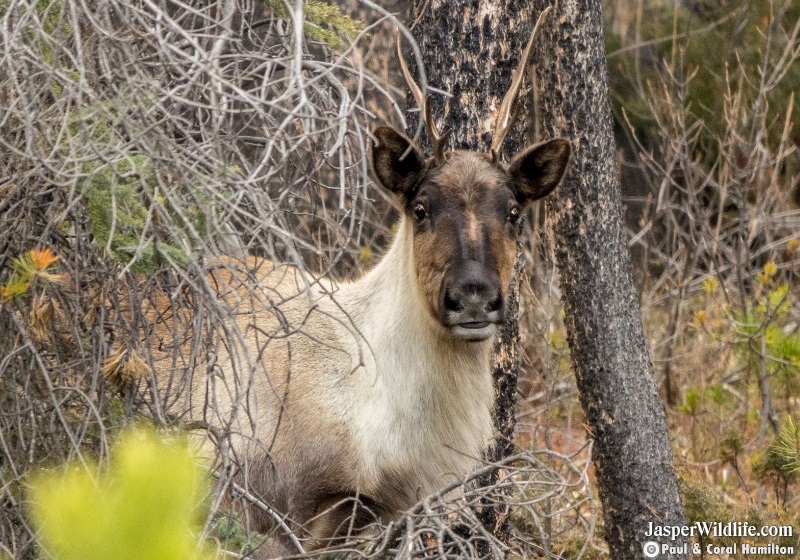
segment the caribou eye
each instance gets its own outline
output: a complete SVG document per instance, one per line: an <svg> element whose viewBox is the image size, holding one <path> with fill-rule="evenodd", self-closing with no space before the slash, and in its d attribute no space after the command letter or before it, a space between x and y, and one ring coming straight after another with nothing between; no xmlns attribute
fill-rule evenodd
<svg viewBox="0 0 800 560"><path fill-rule="evenodd" d="M427 212L425 207L423 203L419 202L414 204L413 211L416 220L421 221L427 216Z"/></svg>
<svg viewBox="0 0 800 560"><path fill-rule="evenodd" d="M515 206L510 211L508 216L508 220L513 224L517 223L520 217L520 210L519 208Z"/></svg>

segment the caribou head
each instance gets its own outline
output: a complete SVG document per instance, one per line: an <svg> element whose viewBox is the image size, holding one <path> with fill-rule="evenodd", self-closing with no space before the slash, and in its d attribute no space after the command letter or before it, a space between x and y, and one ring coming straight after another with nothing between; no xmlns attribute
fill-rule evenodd
<svg viewBox="0 0 800 560"><path fill-rule="evenodd" d="M432 147L432 155L428 158L406 136L390 127L379 127L374 132L375 141L371 148L371 161L374 174L381 185L393 194L405 220L413 224L413 265L420 293L431 316L454 337L470 341L486 340L494 335L496 327L503 319L503 307L515 259L519 221L530 204L552 192L560 183L569 159L570 145L567 140L557 139L538 144L521 151L506 165L499 160L500 148L516 116L511 110L518 94L535 29L519 67L514 75L495 122L492 147L488 154L468 151L447 151L445 147L449 134L440 134L433 120L429 102L413 79L402 55L398 36L397 43L398 55L405 78L421 110Z"/></svg>

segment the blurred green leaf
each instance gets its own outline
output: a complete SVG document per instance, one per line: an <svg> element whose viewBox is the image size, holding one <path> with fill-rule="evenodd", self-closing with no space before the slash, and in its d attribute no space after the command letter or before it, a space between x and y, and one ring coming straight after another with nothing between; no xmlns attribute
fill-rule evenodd
<svg viewBox="0 0 800 560"><path fill-rule="evenodd" d="M198 532L205 515L201 503L207 491L206 479L184 439L165 438L151 430L138 429L125 434L113 449L109 469L105 472L91 472L77 465L59 473L41 473L32 480L30 491L30 506L34 521L39 528L43 547L58 560L179 560L212 558L198 546Z"/></svg>
<svg viewBox="0 0 800 560"><path fill-rule="evenodd" d="M679 408L680 411L686 414L694 416L700 412L702 406L703 396L701 389L696 388L690 388L686 390L684 397L684 403Z"/></svg>

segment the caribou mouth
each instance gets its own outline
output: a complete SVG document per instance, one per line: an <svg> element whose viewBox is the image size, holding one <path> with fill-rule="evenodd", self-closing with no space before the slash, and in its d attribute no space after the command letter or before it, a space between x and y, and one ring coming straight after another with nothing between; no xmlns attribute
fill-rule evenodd
<svg viewBox="0 0 800 560"><path fill-rule="evenodd" d="M483 321L481 322L471 322L461 323L457 325L463 328L468 329L481 329L489 325L489 321Z"/></svg>
<svg viewBox="0 0 800 560"><path fill-rule="evenodd" d="M488 339L494 336L496 331L496 325L489 321L483 321L479 322L471 322L459 323L451 326L451 331L453 335L460 339L467 341L480 341Z"/></svg>

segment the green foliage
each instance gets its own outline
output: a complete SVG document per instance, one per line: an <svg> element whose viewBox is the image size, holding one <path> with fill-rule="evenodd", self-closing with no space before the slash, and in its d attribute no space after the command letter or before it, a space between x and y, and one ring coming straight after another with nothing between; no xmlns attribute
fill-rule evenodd
<svg viewBox="0 0 800 560"><path fill-rule="evenodd" d="M181 235L181 227L187 224L177 223L178 227L169 228L169 234L156 228L165 213L151 213L152 199L160 202L155 195L156 178L152 163L145 155L135 155L114 165L106 164L99 165L90 170L85 186L84 199L96 245L106 250L112 259L125 263L133 261L132 269L139 273L152 272L169 260L183 264L189 261L189 254L181 247L187 245L177 240ZM205 218L198 207L189 215L196 230L204 231Z"/></svg>
<svg viewBox="0 0 800 560"><path fill-rule="evenodd" d="M756 275L755 305L747 314L742 314L735 320L737 333L743 335L735 346L741 358L755 368L760 359L760 339L762 335L767 357L765 364L767 373L778 380L788 397L800 390L800 333L795 329L787 329L793 300L787 283L777 281L777 265L771 261L765 264L762 271Z"/></svg>
<svg viewBox="0 0 800 560"><path fill-rule="evenodd" d="M211 534L218 539L226 549L230 550L251 551L263 545L269 541L269 538L254 531L250 532L246 532L239 515L235 512L225 511L218 511L214 516L211 528Z"/></svg>
<svg viewBox="0 0 800 560"><path fill-rule="evenodd" d="M117 111L106 102L97 106L89 107L68 111L68 128L71 141L99 143L114 143L114 131L110 120L116 116ZM58 97L61 97L61 88L57 83L52 86Z"/></svg>
<svg viewBox="0 0 800 560"><path fill-rule="evenodd" d="M71 27L66 23L63 2L60 0L39 0L36 4L36 11L42 22L42 30L48 35L54 35L60 31L66 34L71 33Z"/></svg>
<svg viewBox="0 0 800 560"><path fill-rule="evenodd" d="M733 431L729 431L720 443L720 450L719 455L723 463L729 463L735 465L738 463L738 458L744 451L744 442L740 433Z"/></svg>
<svg viewBox="0 0 800 560"><path fill-rule="evenodd" d="M43 60L49 63L56 63L56 57L51 42L55 36L60 41L72 34L72 28L66 16L62 0L40 0L35 3L34 10L38 21L36 27L30 27L26 29L26 34L32 45L41 56ZM8 0L0 0L0 17L4 17L12 6L12 2ZM29 11L28 4L16 3L16 10L25 14Z"/></svg>
<svg viewBox="0 0 800 560"><path fill-rule="evenodd" d="M216 536L222 541L234 549L242 549L248 545L249 541L248 536L243 530L236 515L232 513L224 512L219 512L215 514L212 528Z"/></svg>
<svg viewBox="0 0 800 560"><path fill-rule="evenodd" d="M691 525L698 521L707 521L711 520L725 522L728 518L728 514L717 489L694 478L689 472L679 470L678 475L679 486L683 497L687 523ZM703 547L708 537L698 536L698 541Z"/></svg>
<svg viewBox="0 0 800 560"><path fill-rule="evenodd" d="M795 327L796 316L793 310L796 296L788 283L793 279L792 262L770 260L752 274L752 283L742 299L744 305L729 301L717 280L706 279L702 284L702 295L693 301L703 306L694 313L693 324L698 333L691 341L705 353L706 362L716 373L703 377L701 386L686 389L680 412L691 417L688 443L694 460L709 461L715 454L723 468L716 483L726 494L753 503L753 486L747 482L748 477L755 478L753 482L771 486L775 493L774 514L781 517L793 498L792 486L798 482L800 470L800 429L789 417L772 444L763 445L766 426L764 413L786 418L786 413L793 414L800 389L800 334ZM699 509L708 505L709 496L690 489ZM771 412L765 411L762 392L766 386L771 394ZM732 467L738 484L728 485L728 467ZM698 421L715 416L716 422Z"/></svg>
<svg viewBox="0 0 800 560"><path fill-rule="evenodd" d="M687 521L690 525L699 522L720 522L724 524L731 521L746 522L752 526L759 527L771 525L797 525L798 517L775 507L762 504L754 506L748 501L748 506L738 507L729 503L730 493L725 495L707 481L697 478L691 471L679 470L678 475ZM797 546L796 532L794 536L780 538L772 537L710 537L699 534L695 537L703 550L709 542L722 547L745 542L758 546L763 546L772 543L782 546Z"/></svg>
<svg viewBox="0 0 800 560"><path fill-rule="evenodd" d="M143 154L128 154L126 158L113 163L99 162L86 164L82 169L84 176L80 183L94 241L112 259L125 264L132 262L132 271L139 273L151 273L168 262L186 264L190 259L189 249L192 245L190 231L204 237L207 233L207 215L202 194L196 195L191 202L181 205L181 213L176 212L159 194L159 181L169 180L163 173L159 173L151 159ZM113 144L118 140L113 121L118 115L119 108L131 103L147 106L152 102L146 95L138 95L133 102L121 94L113 103L106 102L69 113L67 142L84 144ZM178 188L178 194L184 194L187 188Z"/></svg>
<svg viewBox="0 0 800 560"><path fill-rule="evenodd" d="M322 42L335 49L343 46L343 38L353 38L359 33L362 27L361 22L343 14L339 7L320 0L304 0L304 31L310 38ZM281 18L290 18L290 12L285 0L267 0L268 7L275 15Z"/></svg>
<svg viewBox="0 0 800 560"><path fill-rule="evenodd" d="M784 525L792 522L784 512L772 508L760 506L756 508L750 506L738 508L732 506L724 500L723 494L716 488L705 481L699 479L690 472L683 470L678 472L680 489L684 500L684 506L688 524L713 521L724 523L731 521L747 522L754 526ZM729 546L735 543L746 542L740 537L710 537L697 534L696 538L703 550L709 542L721 546ZM795 545L790 539L785 541L770 537L761 538L745 539L751 544L764 545L774 542L783 546L791 546Z"/></svg>
<svg viewBox="0 0 800 560"><path fill-rule="evenodd" d="M572 366L568 341L564 333L557 329L553 329L548 332L548 340L551 352L550 359L553 368L557 371L567 375L572 375ZM553 409L558 409L558 406L554 406Z"/></svg>
<svg viewBox="0 0 800 560"><path fill-rule="evenodd" d="M111 258L118 260L131 259L135 257L139 239L144 229L147 218L147 211L138 192L139 185L153 180L152 164L143 156L134 156L130 162L124 162L115 166L101 165L94 169L87 181L84 199L91 222L91 228L96 243L107 250ZM153 255L151 247L149 254L144 254L140 257L139 270L153 267Z"/></svg>
<svg viewBox="0 0 800 560"><path fill-rule="evenodd" d="M189 250L192 246L185 235L190 227L202 236L206 234L206 216L200 200L181 208L189 224L173 216L168 204L158 198L158 183L162 176L148 156L127 151L120 161L111 162L107 160L78 164L76 171L84 175L77 185L82 193L95 243L113 260L127 264L137 273L151 273L168 262L184 264L190 260ZM69 103L65 114L52 115L52 134L67 161L73 161L76 147L113 145L129 142L121 137L116 123L126 108L132 105L149 108L156 103L152 93L138 91L134 94L120 87L111 99L100 100L86 105ZM58 72L45 82L50 95L59 100L83 87L80 72L57 58L56 45L67 52L74 37L70 23L71 19L62 0L39 0L31 5L0 0L0 17L10 10L36 23L26 30L29 46L39 58L58 67ZM3 287L5 299L25 294L27 286L22 281ZM52 149L42 144L40 150ZM28 16L32 10L36 16ZM66 230L69 224L61 224Z"/></svg>
<svg viewBox="0 0 800 560"><path fill-rule="evenodd" d="M790 416L782 427L775 441L769 450L773 453L784 459L784 471L787 476L795 476L800 470L800 424L796 425Z"/></svg>
<svg viewBox="0 0 800 560"><path fill-rule="evenodd" d="M785 459L770 451L757 457L753 465L753 473L758 480L765 484L771 484L774 489L777 502L785 503L788 496L788 486L796 481L796 477L787 473L788 462Z"/></svg>
<svg viewBox="0 0 800 560"><path fill-rule="evenodd" d="M721 384L713 384L706 388L705 392L707 399L716 405L716 406L721 407L731 402L731 395Z"/></svg>
<svg viewBox="0 0 800 560"><path fill-rule="evenodd" d="M768 79L787 42L787 29L791 30L800 16L800 5L796 2L777 2L776 6L785 6L785 10L773 9L773 2L752 2L745 0L732 0L727 2L693 1L688 6L675 8L672 2L644 2L640 31L642 47L623 50L628 38L616 35L609 29L606 34L606 47L610 55L611 87L615 113L621 116L623 108L640 138L654 138L659 132L659 127L652 119L648 104L653 89L660 89L662 83L674 92L674 102L687 109L690 120L686 125L700 124L697 157L712 162L718 145L716 139L724 136L725 120L718 117L724 114L725 103L731 102L732 94L741 95L741 102L747 107L753 102L761 85L759 75L765 72ZM782 127L787 113L791 93L800 90L800 65L794 64L783 74L777 75L766 98L771 126ZM796 102L790 119L800 124L800 107ZM771 40L764 39L772 32ZM665 66L671 67L666 73Z"/></svg>
<svg viewBox="0 0 800 560"><path fill-rule="evenodd" d="M207 482L185 440L164 438L153 431L141 429L127 433L114 447L108 472L90 472L76 465L65 472L41 473L32 479L30 491L30 505L33 518L40 531L42 545L57 560L176 560L211 558L198 547L197 532L205 513L199 506L207 490Z"/></svg>
<svg viewBox="0 0 800 560"><path fill-rule="evenodd" d="M790 416L783 425L772 444L753 462L753 474L763 483L768 483L773 485L777 502L784 507L789 496L789 486L797 481L800 470L800 425L795 424Z"/></svg>
<svg viewBox="0 0 800 560"><path fill-rule="evenodd" d="M688 388L684 394L684 403L679 408L680 411L691 416L696 416L701 411L703 399L702 391L697 388Z"/></svg>

